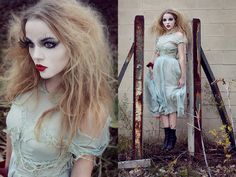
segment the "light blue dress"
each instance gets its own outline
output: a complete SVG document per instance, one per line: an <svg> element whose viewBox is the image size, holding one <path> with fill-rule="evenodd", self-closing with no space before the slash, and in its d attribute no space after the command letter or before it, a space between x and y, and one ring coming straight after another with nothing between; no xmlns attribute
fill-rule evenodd
<svg viewBox="0 0 236 177"><path fill-rule="evenodd" d="M167 115L171 113L177 112L178 117L184 115L184 101L186 93L186 85L181 88L178 87L178 82L181 75L181 71L179 62L178 57L178 47L177 49L178 44L187 42L186 38L182 34L178 32L173 32L175 33L166 34L158 38L156 42L156 50L159 52L160 56L155 60L153 70L153 77L151 77L152 73L149 71L146 76L145 81L145 94L149 110L154 116Z"/></svg>
<svg viewBox="0 0 236 177"><path fill-rule="evenodd" d="M59 112L53 113L50 118L46 119L41 128L40 141L35 140L34 128L40 116L47 110L55 106L55 101L43 87L39 87L37 94L36 92L30 91L17 97L13 103L7 117L7 133L11 136L12 152L9 168L8 177L69 177L72 169L74 160L80 159L83 155L93 155L98 156L102 154L109 142L109 128L110 118L104 127L100 136L96 138L93 138L83 133L78 128L78 132L76 136L72 141L68 148L62 147L59 141L59 134L61 130L60 123L61 116ZM38 102L35 100L39 99Z"/></svg>

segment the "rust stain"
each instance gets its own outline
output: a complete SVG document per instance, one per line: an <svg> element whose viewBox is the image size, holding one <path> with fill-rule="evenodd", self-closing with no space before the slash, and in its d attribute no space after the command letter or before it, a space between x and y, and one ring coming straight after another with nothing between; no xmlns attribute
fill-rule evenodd
<svg viewBox="0 0 236 177"><path fill-rule="evenodd" d="M201 40L201 31L200 20L198 19L193 19L192 29L193 29L193 72L194 92L194 114L200 118L199 120L200 122L200 127L198 128L201 128L201 120L202 114L201 109L202 111L201 94L201 58L200 54ZM196 158L196 154L200 154L202 151L201 140L201 136L200 132L196 129L195 130L195 138L194 142L195 150L195 156ZM198 120L196 119L194 119L194 126L198 127ZM198 115L195 114L198 113Z"/></svg>
<svg viewBox="0 0 236 177"><path fill-rule="evenodd" d="M142 158L143 154L142 143L142 135L143 115L143 72L144 66L143 62L144 46L144 17L142 16L136 16L135 19L135 27L134 32L135 30L134 49L134 87L133 100L134 98L133 105L133 123L134 127L133 134L133 150L134 154L133 157L134 159L138 159Z"/></svg>

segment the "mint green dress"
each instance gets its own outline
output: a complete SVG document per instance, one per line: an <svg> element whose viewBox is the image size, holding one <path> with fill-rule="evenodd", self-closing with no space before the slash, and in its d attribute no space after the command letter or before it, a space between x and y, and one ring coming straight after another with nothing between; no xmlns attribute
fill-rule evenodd
<svg viewBox="0 0 236 177"><path fill-rule="evenodd" d="M145 94L148 106L149 109L153 116L167 115L171 113L177 112L177 116L182 116L184 113L184 103L186 92L186 86L179 88L178 83L181 75L181 71L179 62L178 57L178 44L187 42L186 38L180 33L174 33L166 34L159 37L156 41L156 49L159 53L161 55L155 59L153 70L153 77L151 77L152 73L149 71L146 76L145 81Z"/></svg>
<svg viewBox="0 0 236 177"><path fill-rule="evenodd" d="M96 138L93 138L83 133L78 129L77 136L73 139L71 144L66 148L61 145L59 141L59 134L61 130L60 123L61 116L59 112L53 113L50 118L46 119L42 125L40 137L40 142L35 139L34 128L40 116L47 110L55 106L56 99L50 96L48 92L42 87L40 87L37 92L30 91L17 97L13 103L7 117L7 133L11 136L12 149L12 153L10 161L8 177L70 177L71 172L74 160L80 159L84 155L93 155L98 156L102 154L109 142L109 126L110 118L104 127L100 136Z"/></svg>

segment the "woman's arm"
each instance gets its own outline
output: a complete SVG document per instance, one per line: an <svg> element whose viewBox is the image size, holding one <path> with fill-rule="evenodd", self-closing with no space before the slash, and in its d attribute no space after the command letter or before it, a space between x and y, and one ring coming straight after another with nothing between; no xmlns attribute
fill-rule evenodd
<svg viewBox="0 0 236 177"><path fill-rule="evenodd" d="M153 58L153 65L155 61L159 56L160 56L159 51L155 50Z"/></svg>
<svg viewBox="0 0 236 177"><path fill-rule="evenodd" d="M154 49L154 54L152 60L152 62L148 62L152 64L151 68L150 66L149 69L152 70L153 68L153 64L154 66L155 61L160 55L159 51L157 50L156 46L158 39L156 39Z"/></svg>
<svg viewBox="0 0 236 177"><path fill-rule="evenodd" d="M71 177L91 177L92 172L93 168L94 161L95 157L91 155L84 155L83 158L80 158L74 162L73 168L72 170Z"/></svg>
<svg viewBox="0 0 236 177"><path fill-rule="evenodd" d="M148 63L146 66L149 68L149 71L151 75L151 79L153 80L153 68L155 61L157 58L158 56L159 58L159 52L156 50L155 50L153 58L153 61Z"/></svg>
<svg viewBox="0 0 236 177"><path fill-rule="evenodd" d="M179 80L178 86L181 87L183 87L185 85L186 75L186 45L185 43L182 43L178 44L178 50L179 60L181 72L181 76Z"/></svg>
<svg viewBox="0 0 236 177"><path fill-rule="evenodd" d="M5 168L8 168L9 166L10 161L11 157L12 151L11 139L9 135L7 135L7 139L6 150L6 155Z"/></svg>

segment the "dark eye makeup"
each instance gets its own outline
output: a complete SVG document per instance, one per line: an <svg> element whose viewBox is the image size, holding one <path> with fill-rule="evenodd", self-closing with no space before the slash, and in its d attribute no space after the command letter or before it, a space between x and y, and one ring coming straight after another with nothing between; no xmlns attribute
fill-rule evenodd
<svg viewBox="0 0 236 177"><path fill-rule="evenodd" d="M55 40L56 39L49 37L45 37L47 38L42 38L44 39L40 40L40 45L49 49L54 48L59 44L59 41Z"/></svg>
<svg viewBox="0 0 236 177"><path fill-rule="evenodd" d="M59 41L55 40L56 39L49 37L48 37L41 39L39 42L40 46L49 49L55 48L59 43ZM35 44L29 39L25 37L23 39L22 37L19 41L19 43L20 47L25 48L34 48Z"/></svg>
<svg viewBox="0 0 236 177"><path fill-rule="evenodd" d="M162 21L165 22L168 20L169 21L173 21L175 19L171 18L167 18L169 19L163 18Z"/></svg>
<svg viewBox="0 0 236 177"><path fill-rule="evenodd" d="M34 46L33 42L27 38L23 37L25 38L21 38L18 43L19 43L20 47L25 48L33 48Z"/></svg>

